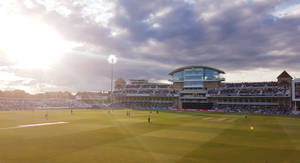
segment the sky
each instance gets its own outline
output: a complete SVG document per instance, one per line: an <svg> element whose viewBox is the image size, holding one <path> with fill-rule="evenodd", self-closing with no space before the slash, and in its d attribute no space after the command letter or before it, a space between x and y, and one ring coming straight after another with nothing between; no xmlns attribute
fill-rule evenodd
<svg viewBox="0 0 300 163"><path fill-rule="evenodd" d="M177 68L190 65L200 65L214 67L225 71L226 82L265 81L275 81L277 76L285 69L294 77L300 77L300 0L159 0L20 0L6 0L0 2L0 90L6 90L21 89L32 93L48 91L68 91L72 92L110 90L110 66L106 59L112 54L118 56L118 61L115 65L115 78L134 79L149 79L153 81L166 81L170 78L167 74Z"/></svg>

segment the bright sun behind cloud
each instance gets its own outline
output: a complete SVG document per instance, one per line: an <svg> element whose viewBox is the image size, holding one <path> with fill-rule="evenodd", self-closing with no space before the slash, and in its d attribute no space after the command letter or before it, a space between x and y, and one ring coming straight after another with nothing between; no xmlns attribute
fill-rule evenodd
<svg viewBox="0 0 300 163"><path fill-rule="evenodd" d="M59 60L65 52L71 50L74 44L70 43L66 41L57 33L49 26L38 21L22 16L7 16L3 17L0 17L0 48L9 58L13 62L18 66L25 68L47 68Z"/></svg>

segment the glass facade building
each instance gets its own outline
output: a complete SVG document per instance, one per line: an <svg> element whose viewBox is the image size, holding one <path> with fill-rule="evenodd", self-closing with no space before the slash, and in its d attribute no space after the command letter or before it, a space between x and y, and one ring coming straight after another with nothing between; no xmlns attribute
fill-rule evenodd
<svg viewBox="0 0 300 163"><path fill-rule="evenodd" d="M184 67L175 71L172 73L169 74L172 75L172 81L175 82L183 82L184 84L184 88L193 88L197 87L198 88L202 88L203 86L203 82L208 81L221 81L225 79L221 77L221 75L222 71L207 67L195 66L191 67Z"/></svg>
<svg viewBox="0 0 300 163"><path fill-rule="evenodd" d="M213 103L209 102L207 98L207 88L216 88L220 86L221 81L225 81L224 80L221 75L225 73L224 71L209 67L205 66L187 66L176 69L169 74L173 83L173 87L179 90L178 108L199 109L209 109L213 107Z"/></svg>

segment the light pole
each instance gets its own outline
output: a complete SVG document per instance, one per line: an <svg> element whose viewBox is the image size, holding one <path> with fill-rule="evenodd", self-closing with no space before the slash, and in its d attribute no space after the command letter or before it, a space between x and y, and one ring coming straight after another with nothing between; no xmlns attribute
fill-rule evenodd
<svg viewBox="0 0 300 163"><path fill-rule="evenodd" d="M111 93L110 91L111 100L112 102L112 95L113 89L113 85L114 71L114 63L115 65L117 61L117 57L114 55L109 55L108 60L108 61L111 65Z"/></svg>

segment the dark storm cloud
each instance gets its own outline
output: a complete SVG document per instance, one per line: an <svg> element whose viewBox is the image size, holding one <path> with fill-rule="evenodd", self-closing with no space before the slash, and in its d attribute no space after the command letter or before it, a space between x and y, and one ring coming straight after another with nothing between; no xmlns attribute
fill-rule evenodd
<svg viewBox="0 0 300 163"><path fill-rule="evenodd" d="M33 9L21 5L22 13L39 18L53 27L68 40L84 44L76 49L81 50L81 55L66 55L51 77L54 85L71 86L73 90L79 90L106 89L109 84L109 66L106 60L107 55L113 53L119 56L120 60L117 65L117 77L130 78L141 78L168 79L168 73L179 66L192 65L206 65L230 71L239 69L244 70L250 70L255 68L288 69L296 70L300 68L299 46L300 38L300 17L275 17L272 13L284 2L279 0L259 1L252 1L236 0L232 1L222 0L192 1L168 0L121 0L117 1L109 1L114 3L113 17L109 19L107 26L95 21L93 17L84 15L83 10L88 5L84 4L77 5L74 1L64 1L61 5L67 8L72 12L66 17L54 10L47 11L46 7L37 3ZM111 36L114 30L121 31L119 35ZM86 53L94 54L92 56Z"/></svg>

